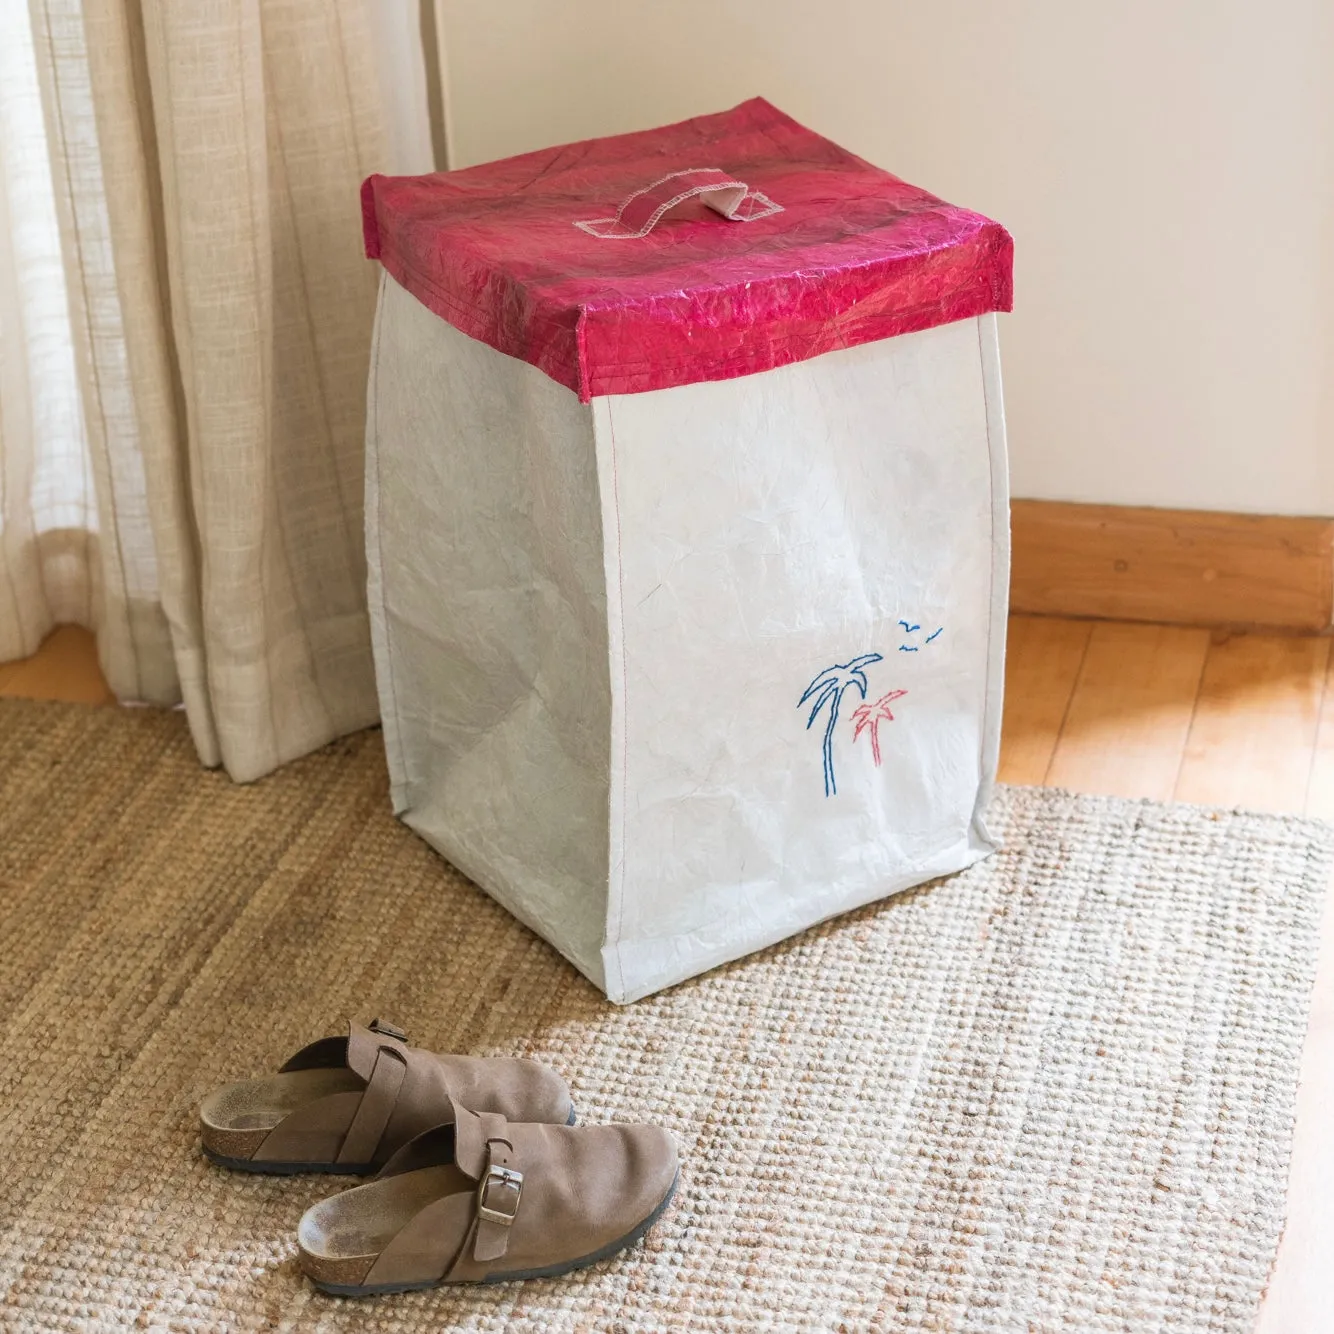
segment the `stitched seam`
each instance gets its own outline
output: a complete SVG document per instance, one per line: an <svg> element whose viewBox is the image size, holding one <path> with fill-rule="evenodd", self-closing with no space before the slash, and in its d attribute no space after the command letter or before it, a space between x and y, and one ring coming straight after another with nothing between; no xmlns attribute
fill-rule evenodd
<svg viewBox="0 0 1334 1334"><path fill-rule="evenodd" d="M721 175L727 175L721 168L705 167L694 167L668 173L639 189L634 191L623 199L617 210L616 217L617 221L627 207L636 199L670 180L683 176L692 175L703 172L716 172ZM743 182L733 179L723 183L733 187L744 186Z"/></svg>
<svg viewBox="0 0 1334 1334"><path fill-rule="evenodd" d="M393 645L389 629L387 598L385 591L385 564L383 550L382 487L381 463L383 450L381 445L379 376L386 287L389 277L387 270L382 278L377 304L373 341L373 350L370 392L373 403L372 416L375 441L374 451L375 471L375 532L379 571L376 583L385 645L388 691L393 719L396 745L402 762L405 806L413 785L402 743L403 731L401 712L397 695Z"/></svg>
<svg viewBox="0 0 1334 1334"><path fill-rule="evenodd" d="M743 182L732 180L700 185L675 195L660 206L636 232L596 231L595 227L605 224L622 225L621 218L625 208L636 198L655 187L647 187L625 202L615 217L576 221L572 225L599 239L642 239L651 231L666 212L688 199L698 195L739 188L746 192L729 213L725 215L728 220L746 222L760 219L785 210L759 191L749 191ZM742 214L736 211L749 199L763 201L764 209ZM675 173L672 175L684 175L690 173Z"/></svg>
<svg viewBox="0 0 1334 1334"><path fill-rule="evenodd" d="M622 728L621 751L620 869L617 896L617 916L615 936L615 955L621 996L626 992L621 944L622 940L625 896L627 850L628 770L628 672L626 656L626 639L622 523L619 499L619 474L616 442L611 404L609 399L606 405L611 447L613 506L616 522L617 594L617 613L620 624L620 649L622 682L621 713Z"/></svg>
<svg viewBox="0 0 1334 1334"><path fill-rule="evenodd" d="M987 354L983 345L982 316L976 316L975 325L983 390L985 431L988 455L989 533L990 549L990 587L988 591L989 608L986 645L986 689L984 695L983 725L980 731L979 771L982 775L990 731L996 706L993 689L994 681L993 649L996 626L996 462L992 429L991 393L987 375ZM972 822L975 829L987 814L980 807L982 793L980 789ZM982 779L986 791L994 791L995 775L987 782L984 773Z"/></svg>
<svg viewBox="0 0 1334 1334"><path fill-rule="evenodd" d="M974 323L983 387L984 425L988 455L989 535L990 559L990 587L988 591L989 613L988 618L986 664L987 687L984 699L984 720L980 735L979 772L983 768L993 708L992 674L994 669L992 657L995 622L996 571L995 518L995 464L985 354L980 316ZM983 813L978 811L974 813L976 818Z"/></svg>
<svg viewBox="0 0 1334 1334"><path fill-rule="evenodd" d="M669 181L678 177L698 174L704 172L713 172L727 176L720 168L696 167L668 173L654 181L634 191L622 200L614 217L591 220L587 223L575 222L575 226L588 231L589 223L619 223L624 212L635 200ZM742 182L731 179L723 182L715 182L679 195L674 202L679 202L702 189L747 187ZM658 210L641 236L654 224L664 210Z"/></svg>

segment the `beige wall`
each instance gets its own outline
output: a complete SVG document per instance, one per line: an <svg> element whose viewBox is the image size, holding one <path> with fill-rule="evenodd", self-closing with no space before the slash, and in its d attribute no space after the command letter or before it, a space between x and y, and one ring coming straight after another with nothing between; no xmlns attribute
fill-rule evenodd
<svg viewBox="0 0 1334 1334"><path fill-rule="evenodd" d="M1095 3L1091 0L941 0L928 4L883 0L440 0L454 166L723 108L756 93L879 165L1007 223L1017 238L1017 311L1001 327L1016 495L1287 513L1334 513L1334 5L1328 0L1192 0Z"/></svg>

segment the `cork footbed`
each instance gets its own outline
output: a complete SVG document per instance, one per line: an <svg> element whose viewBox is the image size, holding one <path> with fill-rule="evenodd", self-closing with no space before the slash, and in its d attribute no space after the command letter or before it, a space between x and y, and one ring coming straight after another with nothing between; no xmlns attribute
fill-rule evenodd
<svg viewBox="0 0 1334 1334"><path fill-rule="evenodd" d="M314 1101L335 1094L364 1092L366 1082L346 1066L292 1071L223 1086L208 1096L200 1107L201 1137L205 1147L224 1153L237 1153L242 1143L256 1143L293 1111Z"/></svg>
<svg viewBox="0 0 1334 1334"><path fill-rule="evenodd" d="M394 1237L428 1204L454 1193L476 1193L476 1185L454 1164L416 1169L348 1190L312 1206L300 1220L297 1239L301 1251L303 1268L318 1282L353 1285L361 1283L373 1263ZM463 1236L458 1237L452 1249L462 1244ZM451 1247L443 1245L442 1253Z"/></svg>

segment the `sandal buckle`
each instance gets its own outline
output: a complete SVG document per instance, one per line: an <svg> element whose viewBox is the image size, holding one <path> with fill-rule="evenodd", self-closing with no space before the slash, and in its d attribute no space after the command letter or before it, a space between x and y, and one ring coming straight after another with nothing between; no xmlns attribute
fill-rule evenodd
<svg viewBox="0 0 1334 1334"><path fill-rule="evenodd" d="M522 1193L524 1177L521 1171L492 1163L478 1186L478 1215L481 1219L508 1227L512 1225L515 1220Z"/></svg>
<svg viewBox="0 0 1334 1334"><path fill-rule="evenodd" d="M372 1019L368 1027L369 1031L392 1038L404 1043L408 1043L408 1036L405 1031L378 1018Z"/></svg>

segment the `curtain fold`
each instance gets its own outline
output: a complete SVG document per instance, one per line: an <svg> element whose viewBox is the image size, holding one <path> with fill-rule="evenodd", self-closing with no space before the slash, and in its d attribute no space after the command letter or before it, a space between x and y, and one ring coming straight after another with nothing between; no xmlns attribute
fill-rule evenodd
<svg viewBox="0 0 1334 1334"><path fill-rule="evenodd" d="M32 31L22 7L0 4L0 660L31 654L54 625L64 620L96 625L101 607L101 547L69 313L51 168L43 125L43 104Z"/></svg>
<svg viewBox="0 0 1334 1334"><path fill-rule="evenodd" d="M185 705L201 760L245 781L377 717L365 603L361 513L365 378L374 302L374 271L361 255L358 183L385 164L384 112L375 64L370 1L272 0L30 0L28 22L48 149L48 198L59 224L59 271L38 273L27 255L0 257L0 386L25 389L0 415L4 491L0 495L0 658L31 651L54 620L81 620L96 628L104 674L119 697ZM43 393L30 335L3 317L46 302L61 284L72 344L78 430L56 420L34 431L30 407ZM38 506L32 469L59 454L67 524ZM11 185L11 137L0 113L0 170ZM8 211L23 213L41 189L8 189Z"/></svg>

